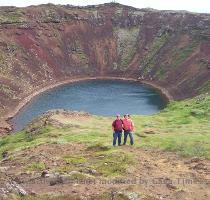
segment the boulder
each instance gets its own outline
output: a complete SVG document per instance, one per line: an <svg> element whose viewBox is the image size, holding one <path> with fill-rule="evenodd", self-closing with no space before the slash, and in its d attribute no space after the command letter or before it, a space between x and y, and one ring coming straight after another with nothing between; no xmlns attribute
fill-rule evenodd
<svg viewBox="0 0 210 200"><path fill-rule="evenodd" d="M26 190L21 186L14 181L6 183L6 186L4 190L8 192L5 193L17 193L22 196L24 196L28 194Z"/></svg>
<svg viewBox="0 0 210 200"><path fill-rule="evenodd" d="M46 178L44 177L49 177L49 171L47 170L43 170L41 174L41 177Z"/></svg>
<svg viewBox="0 0 210 200"><path fill-rule="evenodd" d="M2 153L2 157L5 158L8 156L8 151L3 151Z"/></svg>

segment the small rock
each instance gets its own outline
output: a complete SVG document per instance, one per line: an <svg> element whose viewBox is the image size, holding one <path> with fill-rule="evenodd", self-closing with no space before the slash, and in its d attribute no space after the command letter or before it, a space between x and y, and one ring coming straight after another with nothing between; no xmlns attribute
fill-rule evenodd
<svg viewBox="0 0 210 200"><path fill-rule="evenodd" d="M98 172L94 169L91 169L87 172L91 174L96 174Z"/></svg>
<svg viewBox="0 0 210 200"><path fill-rule="evenodd" d="M205 164L201 163L199 163L194 166L189 169L202 170L207 170L207 166L206 168Z"/></svg>
<svg viewBox="0 0 210 200"><path fill-rule="evenodd" d="M97 157L99 158L104 158L105 156L104 155L100 155L100 156Z"/></svg>
<svg viewBox="0 0 210 200"><path fill-rule="evenodd" d="M178 188L174 185L169 183L165 185L167 186L167 188L171 190L176 190Z"/></svg>
<svg viewBox="0 0 210 200"><path fill-rule="evenodd" d="M49 177L49 173L48 170L43 170L45 171L42 171L41 177L45 178L43 177Z"/></svg>
<svg viewBox="0 0 210 200"><path fill-rule="evenodd" d="M138 198L138 194L134 192L133 192L129 194L128 197L129 200L137 200Z"/></svg>
<svg viewBox="0 0 210 200"><path fill-rule="evenodd" d="M27 193L32 196L37 196L37 193L34 191L32 190Z"/></svg>
<svg viewBox="0 0 210 200"><path fill-rule="evenodd" d="M202 161L202 159L197 157L195 157L189 160L184 162L186 164L197 163L201 161Z"/></svg>
<svg viewBox="0 0 210 200"><path fill-rule="evenodd" d="M4 188L0 188L0 193L3 199L6 199L7 197L7 193L9 193L9 191L8 191Z"/></svg>
<svg viewBox="0 0 210 200"><path fill-rule="evenodd" d="M7 190L11 192L15 192L21 195L22 196L28 195L27 194L27 192L19 185L14 181L11 182L6 184Z"/></svg>
<svg viewBox="0 0 210 200"><path fill-rule="evenodd" d="M191 163L195 162L196 163L200 162L201 160L201 158L195 157L191 159Z"/></svg>
<svg viewBox="0 0 210 200"><path fill-rule="evenodd" d="M17 183L19 184L23 182L17 177L16 176L13 180Z"/></svg>
<svg viewBox="0 0 210 200"><path fill-rule="evenodd" d="M19 36L24 34L21 32L16 32L15 34Z"/></svg>
<svg viewBox="0 0 210 200"><path fill-rule="evenodd" d="M157 134L156 130L154 129L145 129L143 132L146 134Z"/></svg>
<svg viewBox="0 0 210 200"><path fill-rule="evenodd" d="M2 154L2 157L5 158L8 156L8 151L4 151Z"/></svg>
<svg viewBox="0 0 210 200"><path fill-rule="evenodd" d="M73 171L69 172L69 175L80 174L80 172L78 171Z"/></svg>

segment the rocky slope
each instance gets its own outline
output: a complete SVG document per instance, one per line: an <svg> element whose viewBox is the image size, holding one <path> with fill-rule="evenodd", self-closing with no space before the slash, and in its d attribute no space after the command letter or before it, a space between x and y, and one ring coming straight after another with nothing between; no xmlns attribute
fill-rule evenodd
<svg viewBox="0 0 210 200"><path fill-rule="evenodd" d="M160 11L149 9L137 9L113 3L96 6L78 7L47 4L47 5L32 6L24 8L6 7L0 7L0 112L2 117L10 112L27 96L39 89L62 81L80 77L113 76L145 80L163 87L168 90L175 99L181 99L197 95L197 94L209 91L210 85L209 81L210 75L210 15L191 13L183 11L178 12L172 11Z"/></svg>

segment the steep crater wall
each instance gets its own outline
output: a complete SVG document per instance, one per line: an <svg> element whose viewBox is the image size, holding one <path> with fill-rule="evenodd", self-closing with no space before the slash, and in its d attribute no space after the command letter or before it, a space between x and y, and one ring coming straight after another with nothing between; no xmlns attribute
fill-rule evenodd
<svg viewBox="0 0 210 200"><path fill-rule="evenodd" d="M151 83L164 88L172 95L174 99L182 99L197 95L209 91L210 87L210 15L191 13L182 11L178 12L172 11L160 11L149 9L139 9L112 3L97 6L75 7L69 5L63 6L50 4L23 8L5 7L0 7L0 112L2 117L14 110L23 99L42 88L67 80L71 80L76 78L99 77L112 77L131 78ZM5 126L3 122L1 126Z"/></svg>

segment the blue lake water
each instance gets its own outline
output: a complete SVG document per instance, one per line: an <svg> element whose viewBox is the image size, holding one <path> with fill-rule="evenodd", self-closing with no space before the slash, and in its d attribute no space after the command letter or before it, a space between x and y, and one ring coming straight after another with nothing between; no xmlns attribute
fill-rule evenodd
<svg viewBox="0 0 210 200"><path fill-rule="evenodd" d="M88 112L92 114L106 116L113 116L117 113L124 114L126 113L133 114L150 115L157 112L165 107L166 103L164 99L156 90L144 85L135 82L115 80L93 80L89 81L84 81L61 86L45 92L40 95L36 97L19 112L11 121L14 127L15 131L20 130L29 122L34 118L43 113L49 110L54 109L66 109L71 110L84 111Z"/></svg>

